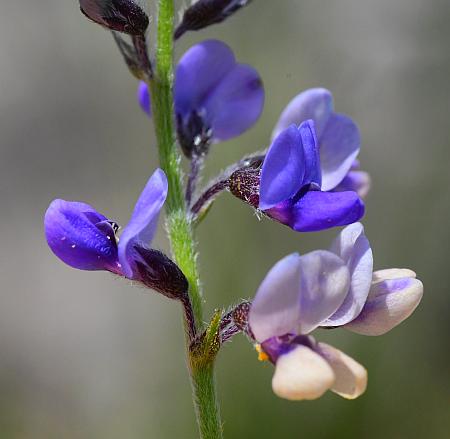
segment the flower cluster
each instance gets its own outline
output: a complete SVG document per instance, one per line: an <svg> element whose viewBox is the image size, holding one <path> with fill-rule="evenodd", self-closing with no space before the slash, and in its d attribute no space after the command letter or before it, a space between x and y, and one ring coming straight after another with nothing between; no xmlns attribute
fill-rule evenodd
<svg viewBox="0 0 450 439"><path fill-rule="evenodd" d="M47 242L53 252L69 266L84 270L106 270L181 302L185 310L191 367L214 359L221 345L242 331L255 344L261 360L268 360L276 366L271 386L278 396L291 400L316 399L329 389L346 398L356 398L365 391L368 373L359 363L332 346L316 341L310 334L317 328L345 328L355 333L374 336L384 334L410 316L421 300L424 286L408 268L373 271L373 254L360 221L365 212L364 200L371 186L370 175L361 169L358 157L361 144L359 128L351 118L335 111L332 94L322 87L302 91L286 107L275 126L267 150L237 161L202 190L196 189L202 165L212 145L232 139L250 129L261 116L265 99L263 83L257 71L252 67L237 61L230 47L218 40L207 40L193 46L181 58L175 70L173 98L165 107L175 110L165 118L163 129L175 122L175 130L169 132L169 140L176 136L178 147L192 166L184 185L185 193L175 213L187 233L204 217L219 194L226 191L248 204L261 215L285 225L297 232L314 232L345 225L329 250L318 250L304 255L292 254L279 261L268 273L251 302L243 302L228 312L216 312L207 328L196 317L191 295L199 282L182 265L188 258L195 266L195 250L178 258L177 249L188 247L185 242L178 242L174 249L174 260L181 261L180 267L168 256L150 246L157 229L159 214L168 196L178 188L171 187L179 176L177 160L164 161L169 177L160 168L153 173L137 201L129 222L118 238L119 225L87 204L56 199L49 205L44 221ZM111 30L130 70L138 79L138 100L141 107L150 117L159 110L160 100L154 65L146 40L150 18L134 0L80 0L81 11L93 21ZM198 0L185 11L173 37L175 41L185 33L221 22L251 1ZM173 215L173 200L166 210ZM169 214L169 236L172 218Z"/></svg>

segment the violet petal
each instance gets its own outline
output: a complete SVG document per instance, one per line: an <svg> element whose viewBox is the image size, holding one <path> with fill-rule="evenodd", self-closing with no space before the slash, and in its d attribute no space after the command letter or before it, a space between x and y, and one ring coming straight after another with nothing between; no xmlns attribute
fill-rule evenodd
<svg viewBox="0 0 450 439"><path fill-rule="evenodd" d="M359 197L364 199L368 194L370 190L371 186L371 177L367 172L358 170L351 170L337 186L332 191L353 191L357 193Z"/></svg>
<svg viewBox="0 0 450 439"><path fill-rule="evenodd" d="M323 88L313 88L305 91L296 96L287 106L281 115L273 132L273 139L282 131L292 124L299 126L301 123L309 119L313 120L315 124L317 136L320 139L329 118L333 110L333 99L331 93L327 90Z"/></svg>
<svg viewBox="0 0 450 439"><path fill-rule="evenodd" d="M277 137L269 149L264 160L261 173L260 192L260 200L259 205L260 209L265 210L269 209L279 203L292 197L301 189L306 170L305 167L305 158L301 135L298 129L295 125L291 125Z"/></svg>
<svg viewBox="0 0 450 439"><path fill-rule="evenodd" d="M113 228L109 226L107 218L99 213L88 204L77 202L71 202L58 199L52 202L45 214L44 223L46 238L50 248L63 262L75 268L85 270L106 270L118 272L117 259L117 247Z"/></svg>
<svg viewBox="0 0 450 439"><path fill-rule="evenodd" d="M157 169L153 174L148 181L135 206L133 213L129 222L124 229L119 241L118 248L118 253L119 261L122 267L123 274L131 280L134 276L134 260L136 259L134 245L140 242L146 245L149 245L155 234L160 211L166 199L168 190L168 184L167 179L164 173L161 169Z"/></svg>
<svg viewBox="0 0 450 439"><path fill-rule="evenodd" d="M192 111L201 109L203 103L214 89L220 82L236 65L236 61L232 50L225 44L216 40L207 40L193 46L183 55L179 62L176 70L175 83L175 106L177 113L184 115L189 115Z"/></svg>
<svg viewBox="0 0 450 439"><path fill-rule="evenodd" d="M327 191L333 189L342 181L349 171L360 150L360 135L359 130L355 123L348 117L340 114L332 114L328 120L323 132L319 137L320 158L322 171L322 190Z"/></svg>
<svg viewBox="0 0 450 439"><path fill-rule="evenodd" d="M290 201L282 203L264 212L270 217L290 227L294 230L300 232L307 232L324 230L337 226L347 225L355 222L362 218L365 209L364 205L355 192L333 192L308 191L296 201Z"/></svg>
<svg viewBox="0 0 450 439"><path fill-rule="evenodd" d="M212 141L214 142L226 140L237 136L249 129L259 118L263 110L265 93L262 82L256 70L247 65L237 64L220 82L210 93L204 102L205 118L212 131Z"/></svg>
<svg viewBox="0 0 450 439"><path fill-rule="evenodd" d="M301 136L305 159L305 174L303 179L302 186L309 185L316 189L320 189L322 179L318 143L315 130L315 125L313 120L307 120L300 125L299 130Z"/></svg>

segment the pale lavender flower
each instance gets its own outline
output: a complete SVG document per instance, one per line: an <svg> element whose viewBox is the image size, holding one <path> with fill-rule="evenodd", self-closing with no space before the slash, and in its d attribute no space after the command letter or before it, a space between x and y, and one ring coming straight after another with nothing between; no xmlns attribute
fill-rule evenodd
<svg viewBox="0 0 450 439"><path fill-rule="evenodd" d="M309 334L318 327L344 327L354 332L366 335L381 335L400 323L412 313L420 301L423 293L423 285L410 270L384 270L373 273L372 251L361 224L355 223L345 228L339 235L329 251L317 251L304 255L292 254L279 261L269 272L257 291L249 313L249 332L260 345L261 357L267 357L276 366L272 383L274 392L281 397L294 400L319 398L328 388L345 398L356 398L365 391L368 373L357 362L338 350L326 344L317 342Z"/></svg>

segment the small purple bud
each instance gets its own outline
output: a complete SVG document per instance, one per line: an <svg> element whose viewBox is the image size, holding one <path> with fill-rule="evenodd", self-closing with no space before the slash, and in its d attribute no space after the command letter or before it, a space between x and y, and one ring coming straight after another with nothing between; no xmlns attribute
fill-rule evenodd
<svg viewBox="0 0 450 439"><path fill-rule="evenodd" d="M138 275L136 278L146 286L158 292L171 299L180 300L187 296L188 290L188 281L178 266L162 252L139 245L133 247L140 257L136 258L135 264Z"/></svg>
<svg viewBox="0 0 450 439"><path fill-rule="evenodd" d="M175 39L180 38L185 32L190 31L199 30L211 25L222 22L234 13L243 7L249 4L251 0L199 0L185 11L182 21L176 30L174 35Z"/></svg>
<svg viewBox="0 0 450 439"><path fill-rule="evenodd" d="M143 35L146 31L149 25L149 19L147 15L139 5L132 0L79 0L81 12L91 20L113 31L117 31L131 35Z"/></svg>

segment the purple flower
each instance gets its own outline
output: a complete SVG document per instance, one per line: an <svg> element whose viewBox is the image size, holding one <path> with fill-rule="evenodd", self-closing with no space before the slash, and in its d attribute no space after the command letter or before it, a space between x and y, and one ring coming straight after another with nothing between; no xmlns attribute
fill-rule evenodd
<svg viewBox="0 0 450 439"><path fill-rule="evenodd" d="M230 177L230 189L233 194L262 211L268 216L300 232L317 231L353 223L359 220L364 215L364 204L355 191L351 190L339 192L327 192L323 190L323 172L320 153L313 120L307 120L298 126L291 125L276 136L265 157L261 166L260 162L237 171Z"/></svg>
<svg viewBox="0 0 450 439"><path fill-rule="evenodd" d="M309 334L318 327L333 327L342 326L354 332L366 335L380 335L390 330L409 316L420 302L423 292L423 286L412 271L395 269L373 272L373 261L371 249L361 224L355 223L345 228L336 239L329 251L317 251L301 256L293 254L279 261L269 272L257 291L249 313L249 331L259 343L260 357L269 359L276 367L272 383L274 392L281 397L294 400L319 398L328 388L345 398L356 398L365 391L367 380L367 372L361 365L340 351L326 344L316 342Z"/></svg>
<svg viewBox="0 0 450 439"><path fill-rule="evenodd" d="M258 119L262 111L264 103L264 91L261 79L255 69L247 65L237 63L232 50L224 43L214 40L208 40L191 47L184 55L177 66L175 80L175 109L179 141L185 154L190 157L194 154L200 155L206 153L210 144L224 141L239 135L250 128ZM151 103L147 85L141 81L138 92L138 99L144 111L151 115Z"/></svg>
<svg viewBox="0 0 450 439"><path fill-rule="evenodd" d="M313 88L302 92L291 101L282 113L273 132L273 138L277 137L280 133L293 124L298 125L309 119L314 120L318 143L322 176L322 191L328 191L336 189L342 182L355 165L355 161L360 149L360 134L357 126L348 116L333 112L333 98L331 92L322 88ZM343 186L349 189L353 190L354 186Z"/></svg>
<svg viewBox="0 0 450 439"><path fill-rule="evenodd" d="M45 215L44 223L47 242L53 252L64 262L74 268L85 270L106 270L133 280L140 281L149 287L157 290L170 297L184 293L187 289L185 278L176 265L162 253L148 248L155 234L160 212L167 196L168 184L164 172L158 168L150 178L136 204L129 223L123 230L120 239L116 238L119 225L98 212L88 204L57 199L51 203Z"/></svg>

